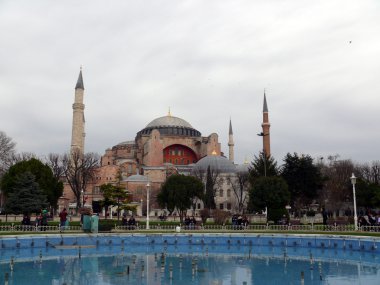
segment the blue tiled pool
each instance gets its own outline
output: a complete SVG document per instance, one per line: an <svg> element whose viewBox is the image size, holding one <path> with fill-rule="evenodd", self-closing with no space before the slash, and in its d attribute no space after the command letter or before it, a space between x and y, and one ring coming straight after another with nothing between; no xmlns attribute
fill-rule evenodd
<svg viewBox="0 0 380 285"><path fill-rule="evenodd" d="M151 234L106 234L84 235L57 235L4 237L0 238L0 284L18 285L29 284L176 284L303 284L361 284L380 284L380 238L362 238L342 236L320 236L249 234Z"/></svg>

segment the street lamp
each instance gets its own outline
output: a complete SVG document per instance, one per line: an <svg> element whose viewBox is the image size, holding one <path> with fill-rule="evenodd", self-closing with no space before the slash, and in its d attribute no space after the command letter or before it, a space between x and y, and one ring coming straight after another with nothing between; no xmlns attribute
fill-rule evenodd
<svg viewBox="0 0 380 285"><path fill-rule="evenodd" d="M266 163L267 157L266 152L263 144L263 149L264 161L263 159L264 165L264 177L268 176L266 174ZM269 135L269 133L265 134L263 133L265 132L262 132L256 135L263 137L264 139L264 137Z"/></svg>
<svg viewBox="0 0 380 285"><path fill-rule="evenodd" d="M358 229L358 221L356 205L356 196L355 189L356 179L357 179L354 174L353 172L351 177L350 177L352 185L353 185L353 194L354 210L354 219L355 231L359 230Z"/></svg>
<svg viewBox="0 0 380 285"><path fill-rule="evenodd" d="M285 208L287 211L290 216L291 205L290 207L290 205L286 205Z"/></svg>
<svg viewBox="0 0 380 285"><path fill-rule="evenodd" d="M2 211L2 191L0 188L0 214Z"/></svg>
<svg viewBox="0 0 380 285"><path fill-rule="evenodd" d="M81 193L81 201L82 199L81 203L82 201L82 207L84 207L84 191L82 188Z"/></svg>
<svg viewBox="0 0 380 285"><path fill-rule="evenodd" d="M147 188L147 212L146 216L147 214L146 219L146 229L149 230L149 202L150 190L150 186L151 186L149 182L148 182L146 186Z"/></svg>

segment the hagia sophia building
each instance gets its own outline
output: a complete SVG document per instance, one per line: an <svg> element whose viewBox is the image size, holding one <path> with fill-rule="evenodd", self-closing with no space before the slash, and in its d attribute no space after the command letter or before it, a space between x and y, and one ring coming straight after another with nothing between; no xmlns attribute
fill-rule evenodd
<svg viewBox="0 0 380 285"><path fill-rule="evenodd" d="M100 165L96 170L94 179L83 192L83 199L85 206L92 207L94 211L105 214L98 202L104 199L100 191L100 186L107 183L121 185L131 196L131 204L136 207L137 215L146 215L147 192L149 191L150 201L150 215L155 217L165 212L158 205L155 199L161 187L169 175L176 174L193 175L207 172L208 165L218 176L218 182L215 191L216 208L233 212L237 212L237 203L233 187L238 173L248 172L248 162L238 165L234 163L234 143L231 119L229 125L229 137L228 144L229 154L227 159L223 154L217 133L212 133L208 136L204 136L188 122L180 117L171 116L170 109L167 115L153 120L138 132L134 139L121 142L107 149L101 157ZM78 150L84 154L85 137L84 100L84 87L81 69L75 88L75 98L73 106L73 115L71 151ZM270 141L269 130L270 126L266 98L264 94L263 121L262 125L263 149L266 154L270 155ZM69 185L65 184L63 196L59 199L59 211L65 207L71 210L77 207L75 197ZM196 211L203 209L203 202L196 201Z"/></svg>

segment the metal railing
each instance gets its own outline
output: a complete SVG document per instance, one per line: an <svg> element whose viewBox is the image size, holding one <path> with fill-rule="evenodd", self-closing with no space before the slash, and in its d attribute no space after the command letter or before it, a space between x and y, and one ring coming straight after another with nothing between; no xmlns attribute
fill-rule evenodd
<svg viewBox="0 0 380 285"><path fill-rule="evenodd" d="M150 225L149 231L166 232L174 232L179 230L183 232L190 231L203 232L201 231L222 232L239 232L243 231L248 232L260 232L264 231L283 232L355 232L355 228L354 225L277 225L258 225L254 224L245 226L241 225L202 225L204 224L186 226L182 225L167 225L164 224L160 225ZM69 226L65 227L55 226L35 226L13 225L0 225L0 232L32 232L70 232L74 233L83 231L81 226ZM124 226L115 224L112 228L113 232L144 231L146 231L145 224L140 224L133 226ZM380 232L380 226L360 226L357 232Z"/></svg>
<svg viewBox="0 0 380 285"><path fill-rule="evenodd" d="M249 232L262 231L273 231L296 232L302 231L305 232L355 232L355 228L354 225L250 225L246 226L236 225L204 225L200 225L184 226L180 226L180 231L215 231L219 232L234 231L245 231ZM150 225L150 231L174 231L178 230L178 225ZM117 231L142 230L146 230L145 225L129 226L121 226L115 225L114 230ZM380 226L362 226L358 228L358 232L380 232Z"/></svg>
<svg viewBox="0 0 380 285"><path fill-rule="evenodd" d="M0 225L0 232L57 232L68 231L73 232L78 231L82 231L82 230L81 226L69 226L65 227L55 226L38 226L18 225Z"/></svg>

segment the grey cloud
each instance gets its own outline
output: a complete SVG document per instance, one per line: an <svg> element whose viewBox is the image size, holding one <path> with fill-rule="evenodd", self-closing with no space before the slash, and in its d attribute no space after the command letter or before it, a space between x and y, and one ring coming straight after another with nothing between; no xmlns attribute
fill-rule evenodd
<svg viewBox="0 0 380 285"><path fill-rule="evenodd" d="M357 1L336 0L332 1L143 1L113 1L113 5L106 5L101 1L67 1L53 4L48 1L2 1L0 5L0 28L2 32L0 48L0 128L15 139L19 151L31 151L40 154L51 152L65 152L69 148L71 132L71 117L75 83L82 63L85 88L87 150L101 153L107 148L121 141L133 139L136 133L156 117L165 115L171 106L173 115L184 118L205 135L215 132L219 134L223 150L227 155L228 121L231 115L235 137L235 155L237 162L242 162L246 156L250 159L263 147L257 134L261 129L263 89L266 88L272 127L272 148L274 156L280 161L288 151L309 153L316 156L340 153L342 157L362 161L379 159L378 143L380 134L374 130L378 121L379 93L378 73L380 41L378 31L380 24L377 13L379 7L376 1L367 1L359 5Z"/></svg>

